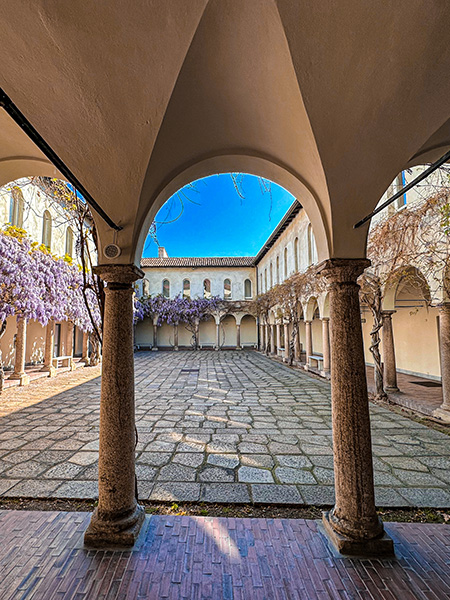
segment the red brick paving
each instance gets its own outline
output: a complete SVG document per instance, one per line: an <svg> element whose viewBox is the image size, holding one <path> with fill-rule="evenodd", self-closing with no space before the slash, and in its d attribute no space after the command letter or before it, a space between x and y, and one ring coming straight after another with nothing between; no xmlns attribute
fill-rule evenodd
<svg viewBox="0 0 450 600"><path fill-rule="evenodd" d="M18 599L73 600L189 599L252 600L323 600L328 599L351 600L445 600L450 598L450 526L434 524L387 524L386 528L395 541L397 558L378 560L346 559L332 555L318 530L317 522L302 520L213 518L180 516L153 516L147 519L144 532L133 551L100 551L83 549L82 535L91 515L87 513L0 511L0 600Z"/></svg>
<svg viewBox="0 0 450 600"><path fill-rule="evenodd" d="M442 403L443 399L442 392L442 387L426 387L417 384L420 382L427 382L431 380L420 377L405 374L397 372L397 383L399 388L399 392L393 393L389 393L389 398L397 404L426 415L431 416L434 410L438 408ZM366 367L369 392L374 392L374 371L373 367Z"/></svg>

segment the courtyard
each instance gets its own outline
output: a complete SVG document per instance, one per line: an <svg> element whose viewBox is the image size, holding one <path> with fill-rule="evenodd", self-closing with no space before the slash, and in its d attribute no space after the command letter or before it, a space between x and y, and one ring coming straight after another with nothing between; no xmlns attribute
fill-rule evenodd
<svg viewBox="0 0 450 600"><path fill-rule="evenodd" d="M334 502L330 385L252 351L201 352L182 351L178 352L143 352L135 354L136 421L138 434L136 470L140 500L233 503L263 503L328 506ZM5 497L86 499L97 497L100 378L100 367L63 374L55 379L42 380L26 388L14 388L3 392L0 408L0 493ZM370 405L377 506L450 508L450 448L448 436L380 406Z"/></svg>

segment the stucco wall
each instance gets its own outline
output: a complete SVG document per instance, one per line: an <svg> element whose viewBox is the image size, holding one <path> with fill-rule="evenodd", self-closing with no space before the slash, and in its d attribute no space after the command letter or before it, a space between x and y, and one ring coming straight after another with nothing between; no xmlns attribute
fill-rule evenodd
<svg viewBox="0 0 450 600"><path fill-rule="evenodd" d="M241 345L257 344L257 336L256 321L254 317L250 315L247 315L242 318L240 328L240 333Z"/></svg>
<svg viewBox="0 0 450 600"><path fill-rule="evenodd" d="M224 279L231 279L232 291L232 300L244 300L244 281L249 278L252 283L252 290L253 298L256 294L256 288L255 269L251 267L209 268L208 267L190 268L178 268L174 267L166 268L149 268L144 267L145 278L149 283L149 293L152 295L157 295L162 293L162 283L164 279L168 279L170 283L170 299L183 292L183 282L186 278L190 281L191 291L191 298L198 297L203 297L203 281L208 278L211 282L211 295L224 297ZM140 282L139 288L141 294L143 290L143 282Z"/></svg>

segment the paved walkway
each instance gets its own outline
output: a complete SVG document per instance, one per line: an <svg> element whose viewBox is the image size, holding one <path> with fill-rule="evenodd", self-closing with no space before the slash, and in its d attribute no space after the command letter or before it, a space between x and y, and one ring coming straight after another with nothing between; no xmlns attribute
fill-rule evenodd
<svg viewBox="0 0 450 600"><path fill-rule="evenodd" d="M147 518L139 539L132 551L96 551L83 549L82 536L91 515L87 513L1 511L0 516L0 597L4 600L31 598L35 600L132 600L136 599L239 600L445 600L450 598L450 527L444 525L387 523L385 527L395 542L396 558L379 560L348 559L336 556L329 548L315 521L266 519L246 519L158 516Z"/></svg>
<svg viewBox="0 0 450 600"><path fill-rule="evenodd" d="M136 395L139 442L137 448L137 472L140 498L144 499L185 501L279 503L330 505L334 499L330 418L330 385L270 360L255 352L184 352L137 353L136 358ZM98 422L100 381L98 368L88 368L3 393L0 403L0 493L6 496L74 498L91 498L97 495ZM450 508L450 440L447 436L380 407L371 406L377 505L382 506L423 506Z"/></svg>
<svg viewBox="0 0 450 600"><path fill-rule="evenodd" d="M31 383L37 380L44 379L48 378L48 373L42 371L42 364L31 366L26 366L25 371L29 378ZM13 371L10 371L5 371L4 374L5 377L3 385L3 389L7 389L13 387L20 387L20 381L9 378ZM57 368L56 377L62 374L70 371L70 367L63 367L61 366ZM80 358L75 358L74 363L75 369L82 368L84 367L84 363L82 363Z"/></svg>

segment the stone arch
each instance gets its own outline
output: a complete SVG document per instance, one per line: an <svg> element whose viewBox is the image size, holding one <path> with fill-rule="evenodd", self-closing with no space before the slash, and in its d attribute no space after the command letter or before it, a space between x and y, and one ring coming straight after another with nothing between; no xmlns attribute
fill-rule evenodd
<svg viewBox="0 0 450 600"><path fill-rule="evenodd" d="M257 341L257 328L256 319L253 315L246 313L240 320L240 341L241 347L252 346L256 345Z"/></svg>
<svg viewBox="0 0 450 600"><path fill-rule="evenodd" d="M303 311L305 320L308 321L312 321L314 317L314 314L319 305L318 306L318 302L317 297L313 296L311 296L303 307Z"/></svg>
<svg viewBox="0 0 450 600"><path fill-rule="evenodd" d="M237 344L237 322L235 316L231 314L229 314L220 319L220 348L235 348Z"/></svg>

